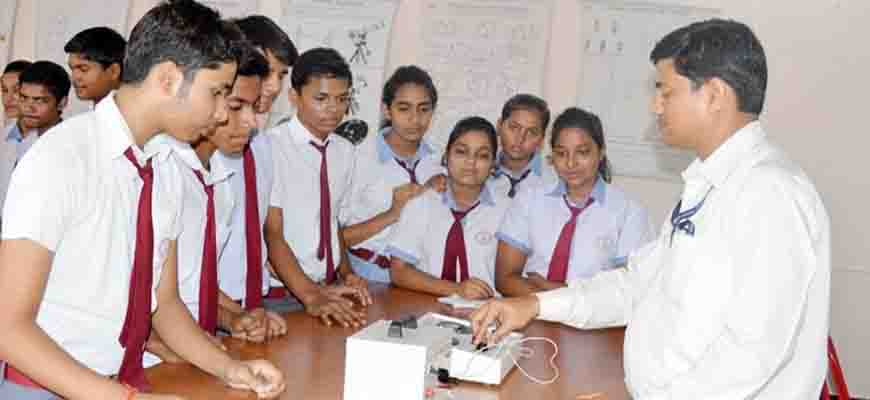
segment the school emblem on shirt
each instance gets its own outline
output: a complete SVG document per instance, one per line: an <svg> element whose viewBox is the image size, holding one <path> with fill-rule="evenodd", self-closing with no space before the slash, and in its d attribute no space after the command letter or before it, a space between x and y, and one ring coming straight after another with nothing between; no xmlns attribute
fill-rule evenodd
<svg viewBox="0 0 870 400"><path fill-rule="evenodd" d="M487 245L493 242L494 238L493 234L489 232L479 232L475 235L475 239L479 242L478 243L482 245Z"/></svg>

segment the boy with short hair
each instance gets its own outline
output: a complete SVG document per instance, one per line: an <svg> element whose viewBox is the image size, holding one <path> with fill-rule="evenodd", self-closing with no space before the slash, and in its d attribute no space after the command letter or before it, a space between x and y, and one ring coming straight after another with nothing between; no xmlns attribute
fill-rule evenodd
<svg viewBox="0 0 870 400"><path fill-rule="evenodd" d="M550 164L544 158L540 151L543 144L551 113L545 100L530 94L517 94L508 100L504 105L497 125L500 147L495 173L489 183L490 188L497 193L513 198L521 188L530 188L549 183L555 183L557 178Z"/></svg>
<svg viewBox="0 0 870 400"><path fill-rule="evenodd" d="M156 143L145 144L162 131L181 141L194 142L204 130L226 120L225 98L235 76L237 56L232 33L216 12L191 0L167 0L149 11L132 30L120 89L95 108L60 125L33 147L15 171L5 207L3 240L0 244L0 299L0 358L8 362L0 399L51 398L161 399L170 397L136 393L147 388L142 363L143 349L152 327L175 353L233 387L252 390L262 397L275 397L284 389L284 377L267 360L237 361L218 349L194 322L179 295L176 241L181 231L182 181L178 164L169 160L171 150Z"/></svg>
<svg viewBox="0 0 870 400"><path fill-rule="evenodd" d="M119 33L108 27L94 27L81 31L66 43L64 50L68 55L67 61L71 72L76 94L80 100L91 101L95 105L112 91L119 87L121 78L126 41Z"/></svg>

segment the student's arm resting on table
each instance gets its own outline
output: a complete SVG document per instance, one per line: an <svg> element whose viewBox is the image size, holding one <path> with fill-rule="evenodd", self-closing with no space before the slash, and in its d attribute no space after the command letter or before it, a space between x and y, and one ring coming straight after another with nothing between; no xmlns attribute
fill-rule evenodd
<svg viewBox="0 0 870 400"><path fill-rule="evenodd" d="M123 399L127 389L118 382L98 374L76 361L45 333L36 323L36 318L47 284L52 262L53 254L39 243L28 239L4 239L0 244L0 296L0 341L0 358L8 362L21 372L58 395L72 400L83 399Z"/></svg>
<svg viewBox="0 0 870 400"><path fill-rule="evenodd" d="M539 286L535 284L529 279L523 276L523 272L527 260L527 256L525 252L502 240L499 240L497 249L495 275L495 282L497 290L503 295L507 297L514 297L525 296L541 290Z"/></svg>
<svg viewBox="0 0 870 400"><path fill-rule="evenodd" d="M355 273L350 265L348 250L343 238L340 234L339 236L339 244L340 250L338 255L339 259L338 272L341 279L338 285L348 286L357 290L357 299L361 306L365 307L372 304L373 301L368 290L368 281Z"/></svg>
<svg viewBox="0 0 870 400"><path fill-rule="evenodd" d="M252 390L261 398L273 398L283 392L286 384L282 373L270 362L263 360L240 361L232 359L229 355L214 345L207 334L198 326L179 296L177 281L177 250L175 241L170 241L168 252L157 288L157 309L152 318L152 324L165 343L180 356L206 372L219 378L229 386L234 388Z"/></svg>
<svg viewBox="0 0 870 400"><path fill-rule="evenodd" d="M297 296L304 305L308 313L321 319L326 325L331 325L333 320L346 327L352 326L357 327L365 322L365 314L354 309L353 302L341 295L347 294L351 295L358 294L358 289L347 287L340 289L333 288L327 289L321 287L309 279L302 269L290 247L284 238L283 231L283 214L280 208L272 206L268 211L265 227L265 236L267 245L269 261L280 279L293 294Z"/></svg>
<svg viewBox="0 0 870 400"><path fill-rule="evenodd" d="M391 260L391 265L390 272L391 280L396 286L439 296L448 296L456 294L469 299L484 299L494 297L493 289L485 282L476 278L471 278L460 283L451 282L446 280L440 279L418 270L412 265L397 256L393 256Z"/></svg>
<svg viewBox="0 0 870 400"><path fill-rule="evenodd" d="M267 311L262 307L251 310L246 310L222 291L219 291L219 305L218 326L228 332L235 338L255 342L262 342L287 333L286 321L283 317L271 311Z"/></svg>

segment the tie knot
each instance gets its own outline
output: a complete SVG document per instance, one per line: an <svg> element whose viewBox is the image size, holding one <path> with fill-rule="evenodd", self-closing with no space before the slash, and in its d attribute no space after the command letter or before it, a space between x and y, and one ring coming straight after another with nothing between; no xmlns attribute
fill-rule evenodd
<svg viewBox="0 0 870 400"><path fill-rule="evenodd" d="M124 153L125 156L136 169L141 179L146 180L150 180L153 176L153 169L151 165L151 159L147 160L144 167L140 166L133 153L132 147L129 147Z"/></svg>
<svg viewBox="0 0 870 400"><path fill-rule="evenodd" d="M582 212L595 200L590 196L583 205L579 207L572 205L570 201L568 200L566 195L564 199L565 203L572 215L572 219L576 217Z"/></svg>
<svg viewBox="0 0 870 400"><path fill-rule="evenodd" d="M313 141L310 141L310 144L318 150L321 154L325 156L327 147L329 143L327 142L326 142L322 145L320 145Z"/></svg>

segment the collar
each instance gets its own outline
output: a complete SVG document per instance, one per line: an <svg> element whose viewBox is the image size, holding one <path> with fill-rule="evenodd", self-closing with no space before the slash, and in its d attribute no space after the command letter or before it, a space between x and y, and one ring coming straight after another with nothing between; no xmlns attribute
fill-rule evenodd
<svg viewBox="0 0 870 400"><path fill-rule="evenodd" d="M590 195L599 205L604 205L606 202L606 192L607 183L599 175ZM561 179L559 179L553 190L547 193L548 196L555 197L567 196L567 184Z"/></svg>
<svg viewBox="0 0 870 400"><path fill-rule="evenodd" d="M700 180L714 186L721 186L728 178L743 162L748 154L766 138L766 134L760 122L753 121L740 129L723 143L704 161L696 158L682 174L684 181L688 184Z"/></svg>
<svg viewBox="0 0 870 400"><path fill-rule="evenodd" d="M451 188L448 183L447 188L441 195L442 203L448 207L453 210L457 210L457 204ZM495 204L493 197L489 189L488 185L484 184L482 187L478 200L480 203L486 206L494 206Z"/></svg>
<svg viewBox="0 0 870 400"><path fill-rule="evenodd" d="M161 134L153 138L144 146L144 150L135 145L132 134L114 99L114 91L96 105L94 112L98 123L97 136L101 138L106 145L101 147L107 157L112 159L123 157L126 150L132 147L133 153L140 165L144 165L147 160L156 155L160 161L164 161L171 153L171 149L160 140L156 140Z"/></svg>
<svg viewBox="0 0 870 400"><path fill-rule="evenodd" d="M507 175L517 179L528 170L531 170L535 175L540 176L542 175L542 171L543 157L540 151L537 151L533 156L524 169L517 174L515 174L511 171L503 166L502 161L504 152L498 152L497 163L496 176Z"/></svg>
<svg viewBox="0 0 870 400"><path fill-rule="evenodd" d="M10 141L23 142L24 138L17 123L17 120L13 120L6 128L8 133L6 140Z"/></svg>
<svg viewBox="0 0 870 400"><path fill-rule="evenodd" d="M323 141L319 139L306 128L301 122L297 116L294 116L288 125L292 139L293 139L296 144L308 146L310 141L322 146L328 144L333 133L332 133Z"/></svg>
<svg viewBox="0 0 870 400"><path fill-rule="evenodd" d="M379 161L383 164L391 161L394 159L398 159L407 162L414 162L434 153L434 149L424 138L421 142L415 155L407 159L399 156L393 151L390 145L386 142L385 137L392 132L392 127L387 126L380 130L376 136L376 147Z"/></svg>

